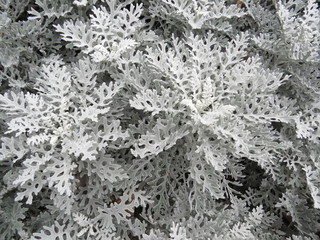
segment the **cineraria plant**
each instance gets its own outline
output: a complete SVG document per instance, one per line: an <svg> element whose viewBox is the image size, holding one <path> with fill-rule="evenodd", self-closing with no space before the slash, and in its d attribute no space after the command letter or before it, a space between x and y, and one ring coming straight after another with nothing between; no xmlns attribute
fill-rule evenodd
<svg viewBox="0 0 320 240"><path fill-rule="evenodd" d="M113 239L180 240L202 239L225 240L283 239L292 240L319 239L320 227L320 27L319 1L314 0L151 0L0 0L0 114L1 118L0 179L0 239L34 240Z"/></svg>

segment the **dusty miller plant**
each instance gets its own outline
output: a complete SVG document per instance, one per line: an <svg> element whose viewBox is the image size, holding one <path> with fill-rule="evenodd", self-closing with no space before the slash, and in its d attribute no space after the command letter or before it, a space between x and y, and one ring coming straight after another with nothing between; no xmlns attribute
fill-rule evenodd
<svg viewBox="0 0 320 240"><path fill-rule="evenodd" d="M217 239L243 240L258 239L319 239L320 225L320 139L319 2L315 0L227 0L161 0L157 1L137 0L0 0L0 94L1 138L0 165L0 239L42 240L99 239Z"/></svg>

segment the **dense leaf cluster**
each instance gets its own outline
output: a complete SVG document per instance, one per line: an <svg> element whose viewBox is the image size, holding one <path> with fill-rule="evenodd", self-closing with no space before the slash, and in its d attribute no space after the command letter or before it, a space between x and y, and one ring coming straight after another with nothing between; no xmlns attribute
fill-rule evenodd
<svg viewBox="0 0 320 240"><path fill-rule="evenodd" d="M101 239L144 239L148 240L171 239L175 240L198 239L228 240L281 239L293 240L319 239L320 225L320 64L320 18L318 0L225 0L73 0L0 0L0 144L0 239L42 240Z"/></svg>

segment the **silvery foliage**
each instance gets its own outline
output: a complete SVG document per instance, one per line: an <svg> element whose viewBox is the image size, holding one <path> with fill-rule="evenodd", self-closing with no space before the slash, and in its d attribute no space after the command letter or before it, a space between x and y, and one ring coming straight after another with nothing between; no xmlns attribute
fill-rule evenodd
<svg viewBox="0 0 320 240"><path fill-rule="evenodd" d="M0 0L0 24L1 138L0 163L0 238L37 240L102 239L289 239L293 240L319 239L320 223L320 128L319 41L320 37L319 6L317 0L230 0L226 1L210 0L56 0Z"/></svg>

